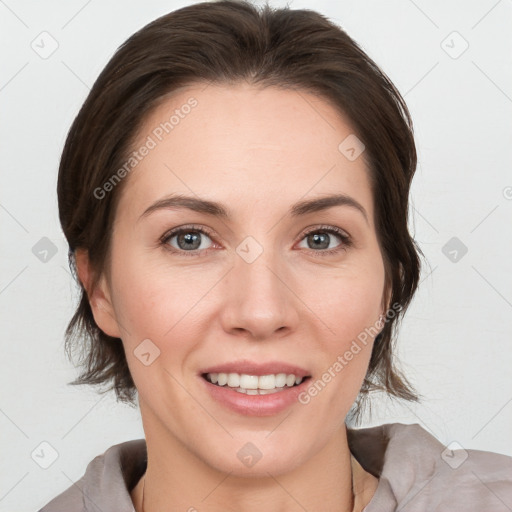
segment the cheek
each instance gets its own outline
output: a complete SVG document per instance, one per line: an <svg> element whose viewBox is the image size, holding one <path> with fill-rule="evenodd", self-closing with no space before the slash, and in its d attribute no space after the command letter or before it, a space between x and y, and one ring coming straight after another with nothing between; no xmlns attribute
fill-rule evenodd
<svg viewBox="0 0 512 512"><path fill-rule="evenodd" d="M330 328L330 334L323 339L323 348L327 357L324 363L324 372L320 378L325 383L333 383L332 388L336 390L330 398L330 405L340 407L352 402L359 391L367 371L374 340L383 327L379 322L379 317L382 311L382 295L384 284L384 268L374 259L374 264L365 268L343 273L338 278L329 281L328 288L324 290L324 298L329 297L319 315ZM319 294L315 299L317 304L322 304Z"/></svg>
<svg viewBox="0 0 512 512"><path fill-rule="evenodd" d="M156 261L142 254L133 253L124 258L116 258L118 263L113 270L114 304L116 316L122 319L129 338L142 337L153 337L158 340L165 336L179 322L187 316L195 304L208 288L209 274L176 266L163 265L162 258Z"/></svg>
<svg viewBox="0 0 512 512"><path fill-rule="evenodd" d="M161 365L170 370L182 372L177 368L186 362L188 354L194 351L204 336L200 336L205 328L204 318L212 306L213 294L211 290L223 275L222 269L199 271L197 266L164 266L161 261L155 263L146 257L134 254L120 261L113 274L115 315L122 323L123 342L128 361L134 380L139 380L140 373L144 372L143 385L148 378L153 382L158 377L155 369ZM144 342L159 355L157 364L152 366L152 372L145 371L137 357L144 341L149 339L152 343Z"/></svg>
<svg viewBox="0 0 512 512"><path fill-rule="evenodd" d="M321 396L316 403L318 417L333 418L334 422L333 428L337 426L338 418L344 418L357 397L367 372L373 346L374 339L380 331L380 326L378 322L380 311L380 295L361 287L329 295L337 299L330 304L330 316L326 316L328 324L335 334L327 336L321 341L324 355L321 371L307 391L302 403L308 403Z"/></svg>
<svg viewBox="0 0 512 512"><path fill-rule="evenodd" d="M315 311L318 311L318 315L330 329L331 336L326 337L333 349L343 350L345 345L362 333L367 329L378 328L378 320L381 313L384 283L384 268L377 260L372 267L343 269L330 279L317 280L317 287L310 286L308 294L310 303L315 304Z"/></svg>
<svg viewBox="0 0 512 512"><path fill-rule="evenodd" d="M196 338L191 323L194 315L190 314L197 297L183 282L180 276L160 271L148 264L138 266L134 260L126 261L120 266L115 287L115 315L123 321L122 340L130 372L141 397L147 402L157 404L160 399L175 404L181 403L184 410L188 410L185 404L186 397L175 384L173 377L182 380L181 368L186 360L189 352L195 348Z"/></svg>

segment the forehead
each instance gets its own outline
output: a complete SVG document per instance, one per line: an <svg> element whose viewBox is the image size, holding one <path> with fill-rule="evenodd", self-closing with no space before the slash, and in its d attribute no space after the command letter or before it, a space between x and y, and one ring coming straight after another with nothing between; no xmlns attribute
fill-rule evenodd
<svg viewBox="0 0 512 512"><path fill-rule="evenodd" d="M359 158L349 159L343 151L344 141L355 135L348 119L323 98L302 90L255 86L243 83L234 85L194 84L175 91L160 100L158 106L141 123L132 151L138 151L144 147L148 148L128 177L120 204L129 203L131 210L142 209L150 201L171 193L184 193L231 204L236 211L236 205L275 204L277 198L282 205L294 203L303 197L311 197L338 192L349 194L363 204L369 215L373 218L372 201L367 167L363 153Z"/></svg>

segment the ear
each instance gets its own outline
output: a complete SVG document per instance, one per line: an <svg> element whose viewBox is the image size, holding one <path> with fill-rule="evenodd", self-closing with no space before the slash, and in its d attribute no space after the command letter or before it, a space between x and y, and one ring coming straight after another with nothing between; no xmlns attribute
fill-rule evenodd
<svg viewBox="0 0 512 512"><path fill-rule="evenodd" d="M87 293L88 300L97 326L106 334L112 337L121 338L121 334L112 303L110 290L105 276L102 274L95 288L92 290L92 283L93 273L90 264L87 250L78 248L75 252L75 257L78 276Z"/></svg>

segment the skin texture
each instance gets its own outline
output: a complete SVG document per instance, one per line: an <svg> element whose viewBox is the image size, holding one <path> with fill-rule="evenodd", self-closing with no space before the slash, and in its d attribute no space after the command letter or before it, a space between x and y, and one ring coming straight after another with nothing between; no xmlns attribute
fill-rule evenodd
<svg viewBox="0 0 512 512"><path fill-rule="evenodd" d="M239 84L226 86L195 84L171 94L142 124L134 149L140 147L153 130L192 97L199 103L148 153L126 179L117 211L112 240L112 266L89 296L96 322L105 333L121 338L137 390L148 450L144 505L145 512L160 510L257 511L328 511L362 510L372 496L378 481L358 465L354 470L356 501L352 503L351 461L344 420L360 389L370 358L373 339L306 405L296 403L278 414L255 418L233 412L211 399L197 373L206 366L241 359L260 361L280 360L303 367L318 379L366 328L374 325L386 310L384 265L375 230L373 202L364 155L350 162L337 147L353 131L349 123L326 100L306 92ZM162 209L140 218L149 205L173 192L221 202L233 215L227 220L184 209ZM367 211L368 223L358 210L343 205L293 219L287 212L294 202L340 192L355 198ZM201 246L193 252L175 236L163 244L159 240L169 229L190 224L210 230L213 236L199 234ZM335 234L327 234L328 249L339 248L337 253L322 256L323 246L318 248L304 232L323 225L339 227L353 239L349 247ZM264 250L254 262L248 264L235 250L248 235L254 238ZM133 353L145 338L159 348L161 354L147 367ZM263 454L252 468L241 464L236 453L249 441ZM76 253L80 278L87 288L91 273L85 252ZM140 508L142 478L131 494L138 512Z"/></svg>

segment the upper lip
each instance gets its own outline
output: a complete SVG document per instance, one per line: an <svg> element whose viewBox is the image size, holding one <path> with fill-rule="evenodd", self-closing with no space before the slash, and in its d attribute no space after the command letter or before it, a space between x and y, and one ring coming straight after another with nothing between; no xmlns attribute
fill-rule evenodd
<svg viewBox="0 0 512 512"><path fill-rule="evenodd" d="M232 361L211 366L200 371L201 374L212 373L234 373L252 375L258 376L283 373L288 375L292 374L298 377L305 377L310 376L310 373L305 369L295 365L279 361L273 361L262 363L246 360L241 360L237 361Z"/></svg>

